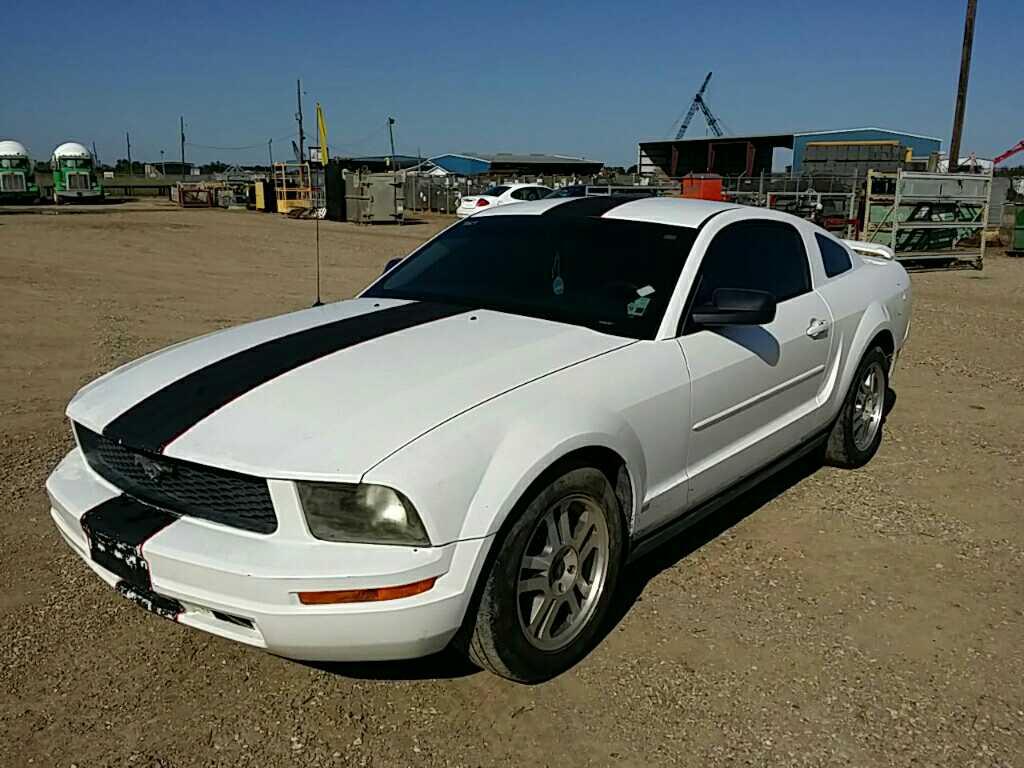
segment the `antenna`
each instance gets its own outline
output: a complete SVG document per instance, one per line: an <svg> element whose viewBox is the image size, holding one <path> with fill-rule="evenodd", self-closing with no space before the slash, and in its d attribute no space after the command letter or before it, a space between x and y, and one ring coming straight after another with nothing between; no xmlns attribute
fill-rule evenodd
<svg viewBox="0 0 1024 768"><path fill-rule="evenodd" d="M316 293L315 300L312 306L314 307L323 306L320 293L320 257L319 234L319 210L314 210L315 226L316 258Z"/></svg>

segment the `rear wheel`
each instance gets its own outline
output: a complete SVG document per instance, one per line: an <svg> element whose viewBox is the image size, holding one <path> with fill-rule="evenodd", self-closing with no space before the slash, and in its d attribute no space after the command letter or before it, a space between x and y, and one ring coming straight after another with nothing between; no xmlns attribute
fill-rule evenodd
<svg viewBox="0 0 1024 768"><path fill-rule="evenodd" d="M536 493L505 536L484 583L468 649L472 661L497 675L521 682L540 682L570 668L590 650L610 603L619 574L623 544L623 524L618 502L606 475L593 467L570 468Z"/></svg>
<svg viewBox="0 0 1024 768"><path fill-rule="evenodd" d="M867 463L877 451L882 439L882 431L885 415L885 400L888 389L889 358L880 347L873 347L863 356L839 415L831 430L826 449L826 461L835 466L846 468L857 468Z"/></svg>

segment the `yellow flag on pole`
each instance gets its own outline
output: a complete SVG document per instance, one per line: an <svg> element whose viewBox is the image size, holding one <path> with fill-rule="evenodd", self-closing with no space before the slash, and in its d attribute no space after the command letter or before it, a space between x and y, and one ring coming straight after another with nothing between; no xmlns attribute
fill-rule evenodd
<svg viewBox="0 0 1024 768"><path fill-rule="evenodd" d="M319 102L316 102L316 109L317 124L319 136L321 162L325 165L328 163L329 155L327 141L327 129L326 122L323 110Z"/></svg>

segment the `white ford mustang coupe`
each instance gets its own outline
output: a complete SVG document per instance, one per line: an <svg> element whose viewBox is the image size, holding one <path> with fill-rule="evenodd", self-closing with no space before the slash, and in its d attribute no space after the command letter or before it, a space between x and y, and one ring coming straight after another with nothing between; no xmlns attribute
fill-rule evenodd
<svg viewBox="0 0 1024 768"><path fill-rule="evenodd" d="M781 466L817 450L831 464L854 468L871 459L880 444L889 375L911 324L909 276L884 248L863 256L812 223L769 210L682 199L604 197L531 202L483 211L447 229L391 268L357 298L224 330L150 354L83 387L67 407L77 445L47 480L52 518L71 549L118 592L164 617L282 655L307 660L369 660L420 657L454 644L482 667L517 681L542 681L574 665L596 640L624 565L705 516Z"/></svg>

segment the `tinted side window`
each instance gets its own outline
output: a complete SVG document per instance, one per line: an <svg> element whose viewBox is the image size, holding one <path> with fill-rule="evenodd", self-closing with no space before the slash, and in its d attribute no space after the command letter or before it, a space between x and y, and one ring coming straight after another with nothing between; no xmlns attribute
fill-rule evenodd
<svg viewBox="0 0 1024 768"><path fill-rule="evenodd" d="M518 200L528 200L535 199L535 197L530 195L535 195L536 190L532 188L522 188L511 191L511 197Z"/></svg>
<svg viewBox="0 0 1024 768"><path fill-rule="evenodd" d="M693 306L710 305L714 291L718 288L756 289L771 292L780 303L809 291L811 286L806 253L801 236L795 228L782 222L752 221L732 225L722 230L711 243L702 263Z"/></svg>
<svg viewBox="0 0 1024 768"><path fill-rule="evenodd" d="M829 277L833 277L851 269L852 264L848 253L841 245L819 234L815 234L816 240L820 251L825 273Z"/></svg>

